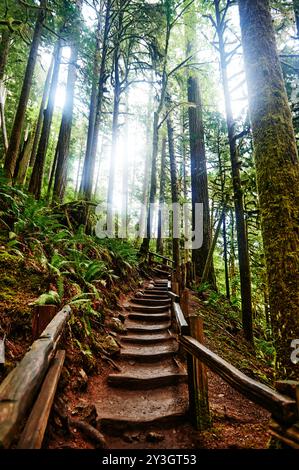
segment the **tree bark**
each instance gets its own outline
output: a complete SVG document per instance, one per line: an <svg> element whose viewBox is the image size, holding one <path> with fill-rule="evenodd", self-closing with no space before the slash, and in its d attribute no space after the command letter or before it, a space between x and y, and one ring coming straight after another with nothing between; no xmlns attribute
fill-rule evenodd
<svg viewBox="0 0 299 470"><path fill-rule="evenodd" d="M299 0L293 0L293 8L295 17L296 29L297 38L299 39Z"/></svg>
<svg viewBox="0 0 299 470"><path fill-rule="evenodd" d="M261 221L268 279L271 320L276 347L276 364L279 376L287 378L298 378L298 371L290 360L290 344L292 339L299 338L299 291L298 287L299 273L299 167L297 150L291 115L279 60L270 10L269 0L239 0L239 8L246 76L248 85L250 112L254 144L258 189L261 213Z"/></svg>
<svg viewBox="0 0 299 470"><path fill-rule="evenodd" d="M11 31L8 29L4 29L2 32L0 46L0 95L1 93L0 100L0 120L1 130L3 145L5 153L7 152L8 146L8 140L6 127L5 112L5 100L6 92L3 79L4 81L5 69L6 65L9 51L11 35Z"/></svg>
<svg viewBox="0 0 299 470"><path fill-rule="evenodd" d="M2 32L0 46L0 82L2 82L5 74L5 69L7 61L10 45L11 35L11 31L8 29L4 29Z"/></svg>
<svg viewBox="0 0 299 470"><path fill-rule="evenodd" d="M158 214L158 222L157 243L157 247L156 245L157 252L163 255L163 250L162 227L162 219L161 206L165 201L165 190L166 176L165 172L166 156L166 137L162 137L161 154L161 158L160 181L160 191L159 202L160 206Z"/></svg>
<svg viewBox="0 0 299 470"><path fill-rule="evenodd" d="M40 7L35 27L28 60L18 105L10 137L9 146L6 155L4 166L5 174L8 179L12 180L19 151L21 139L21 135L24 122L30 92L32 84L33 75L37 58L38 50L40 44L43 28L43 24L46 14L47 0L40 0Z"/></svg>
<svg viewBox="0 0 299 470"><path fill-rule="evenodd" d="M5 108L6 90L3 81L0 81L0 118L1 132L4 150L5 154L7 152L8 146L8 141L6 125L5 112Z"/></svg>
<svg viewBox="0 0 299 470"><path fill-rule="evenodd" d="M224 264L225 270L225 276L226 296L229 301L230 299L230 288L229 281L228 260L227 239L226 218L226 211L224 211L222 227L223 245Z"/></svg>
<svg viewBox="0 0 299 470"><path fill-rule="evenodd" d="M113 211L114 182L115 178L115 167L117 156L118 128L119 115L120 97L121 94L119 62L120 58L119 51L119 43L115 45L115 49L113 63L114 67L114 96L113 107L112 130L112 141L110 161L109 178L108 182L107 201L107 227L112 227ZM118 23L119 32L122 28L122 12L119 13L120 17ZM117 41L121 40L118 36Z"/></svg>
<svg viewBox="0 0 299 470"><path fill-rule="evenodd" d="M126 237L128 236L127 230L128 220L128 185L129 173L128 169L129 159L129 144L128 140L129 136L129 110L128 93L126 93L126 106L125 111L126 113L124 131L124 153L123 166L122 173L123 171L122 180L122 211L121 209L122 217L121 215L122 220L123 236Z"/></svg>
<svg viewBox="0 0 299 470"><path fill-rule="evenodd" d="M144 161L144 176L142 189L141 210L139 220L139 234L144 234L145 225L146 207L148 202L149 190L149 186L150 172L152 149L151 142L152 120L152 107L153 93L152 88L149 95L148 108L146 124L146 147L145 149L146 157Z"/></svg>
<svg viewBox="0 0 299 470"><path fill-rule="evenodd" d="M150 187L149 208L147 216L146 233L140 248L140 255L143 260L147 256L149 249L151 234L151 223L152 215L150 210L151 204L154 204L156 195L157 185L157 179L156 172L159 137L159 119L164 105L166 94L168 79L167 71L168 51L171 28L169 24L167 24L165 36L164 58L163 61L161 90L158 105L153 117L153 139L152 150L151 173Z"/></svg>
<svg viewBox="0 0 299 470"><path fill-rule="evenodd" d="M31 153L29 166L34 167L38 145L40 137L41 130L43 122L44 114L45 109L47 100L48 99L51 80L54 64L54 55L53 53L49 68L47 74L44 86L43 94L40 106L39 113L36 124L35 128L34 139Z"/></svg>
<svg viewBox="0 0 299 470"><path fill-rule="evenodd" d="M94 79L91 96L87 143L81 182L80 192L83 198L87 199L91 199L92 195L94 173L98 141L99 130L102 116L102 105L104 90L104 86L107 78L106 75L106 62L108 50L108 41L110 28L111 12L111 0L107 0L105 16L105 21L101 53L100 68L98 73L98 49L95 53L94 66ZM96 82L98 76L98 84Z"/></svg>
<svg viewBox="0 0 299 470"><path fill-rule="evenodd" d="M173 127L170 115L167 119L167 130L168 138L169 154L170 164L171 186L172 204L179 203L179 192L178 187L177 168L175 154L174 144ZM179 282L180 278L180 238L174 236L175 234L173 233L172 241L173 249L173 254L174 268L176 272L176 282ZM175 223L175 217L173 217L173 226Z"/></svg>
<svg viewBox="0 0 299 470"><path fill-rule="evenodd" d="M40 199L42 187L42 183L46 158L48 143L50 134L55 102L55 98L57 89L60 66L62 49L61 46L61 39L58 39L56 46L53 71L47 106L44 112L43 124L35 161L28 189L30 193L34 195L36 199Z"/></svg>
<svg viewBox="0 0 299 470"><path fill-rule="evenodd" d="M195 76L188 76L188 102L193 105L188 107L189 121L189 133L190 145L191 167L192 212L192 230L195 231L195 203L203 203L203 243L201 248L192 250L192 260L195 266L195 272L200 277L202 276L211 243L210 217L209 204L208 184L205 149L201 99L198 78ZM210 266L211 270L209 274L208 279L212 286L216 288L216 283L213 266L213 261Z"/></svg>
<svg viewBox="0 0 299 470"><path fill-rule="evenodd" d="M53 191L53 200L62 202L64 197L66 187L68 162L73 118L74 98L75 86L77 75L78 45L77 39L75 39L72 48L69 66L68 67L68 74L66 88L66 98L63 111L61 123L61 128L59 134L59 139L57 145L57 163L55 171L55 177ZM80 14L82 4L82 0L78 0L77 3L77 14ZM76 32L79 36L79 31Z"/></svg>
<svg viewBox="0 0 299 470"><path fill-rule="evenodd" d="M216 18L217 32L218 38L222 81L224 93L227 125L230 155L231 162L232 180L234 195L234 201L236 220L236 224L238 247L238 254L240 274L241 295L242 307L242 323L245 338L253 344L252 308L251 295L251 280L247 237L246 232L244 211L243 194L241 185L240 168L235 136L235 124L232 111L227 69L227 58L223 34L224 30L219 0L214 0Z"/></svg>
<svg viewBox="0 0 299 470"><path fill-rule="evenodd" d="M26 177L26 174L28 167L33 139L32 132L33 131L29 132L26 130L22 149L19 155L15 169L14 179L18 184L23 185Z"/></svg>

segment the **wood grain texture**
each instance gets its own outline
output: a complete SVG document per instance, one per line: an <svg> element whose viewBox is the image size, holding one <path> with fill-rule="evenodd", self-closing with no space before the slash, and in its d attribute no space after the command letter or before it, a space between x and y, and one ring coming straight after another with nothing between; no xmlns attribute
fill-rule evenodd
<svg viewBox="0 0 299 470"><path fill-rule="evenodd" d="M50 362L54 355L57 347L58 342L71 311L70 307L66 306L57 314L43 332L39 339L36 340L20 362L3 381L0 386L0 447L8 448L15 437L21 422L32 404L38 390L47 372Z"/></svg>
<svg viewBox="0 0 299 470"><path fill-rule="evenodd" d="M65 358L65 350L58 350L51 364L40 391L37 399L33 407L22 434L17 447L20 449L37 449L41 448L48 421L56 391L59 379Z"/></svg>
<svg viewBox="0 0 299 470"><path fill-rule="evenodd" d="M180 336L179 341L187 352L197 358L209 367L213 372L217 374L230 385L241 393L247 398L260 405L271 412L276 419L285 423L295 421L297 417L296 401L288 397L277 392L273 389L250 378L193 338L189 336Z"/></svg>

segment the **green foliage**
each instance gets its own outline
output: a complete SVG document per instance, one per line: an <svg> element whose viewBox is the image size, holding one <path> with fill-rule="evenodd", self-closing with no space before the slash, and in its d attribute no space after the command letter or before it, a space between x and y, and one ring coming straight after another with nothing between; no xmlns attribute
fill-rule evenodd
<svg viewBox="0 0 299 470"><path fill-rule="evenodd" d="M128 272L137 268L137 252L129 243L121 240L99 239L84 232L84 227L80 226L74 233L66 227L65 212L56 207L52 209L40 201L35 200L19 189L8 186L2 178L0 192L0 201L5 210L0 213L0 224L7 235L6 248L13 253L18 253L23 257L23 252L29 249L31 256L38 260L54 281L58 292L57 296L61 301L68 295L65 291L65 282L70 280L82 288L84 292L96 299L100 299L100 290L105 286L110 287ZM91 308L91 299L81 298L80 295L73 298L77 305L81 303L88 314L94 314L95 311ZM57 303L51 300L49 294L45 294L38 300L38 304ZM84 316L84 322L88 327L88 317Z"/></svg>

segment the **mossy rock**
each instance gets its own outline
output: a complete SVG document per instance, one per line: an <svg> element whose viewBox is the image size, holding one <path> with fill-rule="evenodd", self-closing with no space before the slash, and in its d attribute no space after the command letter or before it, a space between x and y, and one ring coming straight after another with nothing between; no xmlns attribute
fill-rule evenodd
<svg viewBox="0 0 299 470"><path fill-rule="evenodd" d="M116 354L120 351L120 347L119 346L115 340L111 335L106 335L105 337L104 335L98 343L101 349L105 351L108 355L112 355Z"/></svg>
<svg viewBox="0 0 299 470"><path fill-rule="evenodd" d="M117 333L124 333L127 331L124 325L119 318L114 317L110 319L110 320L107 324L107 325L109 328Z"/></svg>

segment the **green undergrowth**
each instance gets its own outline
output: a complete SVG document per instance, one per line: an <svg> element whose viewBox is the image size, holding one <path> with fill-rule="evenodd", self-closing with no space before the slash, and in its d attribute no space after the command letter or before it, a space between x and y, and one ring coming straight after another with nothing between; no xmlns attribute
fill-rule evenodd
<svg viewBox="0 0 299 470"><path fill-rule="evenodd" d="M73 309L66 335L66 339L79 354L86 368L92 368L95 361L94 356L97 351L106 351L105 345L109 343L105 321L108 312L117 311L120 294L127 292L134 288L138 278L137 250L124 240L99 239L92 235L87 234L84 226L74 222L72 203L61 206L50 207L42 201L36 201L29 195L17 188L11 187L0 181L0 319L0 338L6 335L7 341L14 345L20 336L20 349L26 349L30 342L32 304L55 304L59 307L69 303ZM8 359L8 364L15 361L14 353Z"/></svg>
<svg viewBox="0 0 299 470"><path fill-rule="evenodd" d="M266 384L272 384L274 377L274 358L275 350L272 341L268 339L263 328L256 324L254 330L254 338L255 346L253 349L245 339L243 335L241 319L241 312L238 306L233 304L229 301L221 294L212 290L208 286L204 286L204 288L194 289L197 295L194 299L196 303L196 310L204 319L204 333L208 346L221 357L249 376Z"/></svg>

